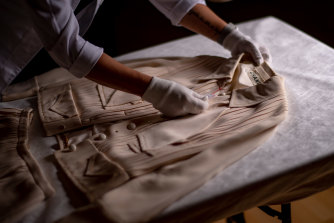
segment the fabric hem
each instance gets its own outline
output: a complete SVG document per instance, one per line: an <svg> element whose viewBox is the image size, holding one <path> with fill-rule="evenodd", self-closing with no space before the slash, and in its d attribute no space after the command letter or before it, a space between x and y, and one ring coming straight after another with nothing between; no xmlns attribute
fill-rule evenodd
<svg viewBox="0 0 334 223"><path fill-rule="evenodd" d="M86 42L82 48L78 57L77 58L68 70L75 76L79 78L81 78L85 76L91 71L98 61L102 55L103 53L103 48L98 47L94 45L87 41Z"/></svg>
<svg viewBox="0 0 334 223"><path fill-rule="evenodd" d="M177 26L181 26L180 23L181 21L184 17L195 5L199 4L206 5L204 0L198 0L196 1L191 1L193 2L186 1L182 1L177 4L176 7L174 7L171 13L171 18L170 19L173 25Z"/></svg>
<svg viewBox="0 0 334 223"><path fill-rule="evenodd" d="M37 162L29 151L27 146L28 142L28 130L30 123L32 119L32 109L26 109L21 112L18 130L18 142L17 149L18 153L20 156L25 162L28 167L31 174L37 186L43 191L45 198L46 199L50 197L55 193L54 189L50 184L42 172Z"/></svg>

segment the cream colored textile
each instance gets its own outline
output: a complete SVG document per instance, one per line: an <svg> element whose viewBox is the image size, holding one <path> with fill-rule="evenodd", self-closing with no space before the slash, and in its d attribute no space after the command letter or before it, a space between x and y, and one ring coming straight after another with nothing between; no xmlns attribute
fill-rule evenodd
<svg viewBox="0 0 334 223"><path fill-rule="evenodd" d="M95 124L146 116L160 113L147 102L143 101L140 97L99 85L87 79L75 79L66 84L57 84L40 88L38 92L39 106L40 115L47 135L52 135L90 125ZM184 58L156 59L127 63L128 66L151 75L174 80L200 93L205 94L210 93L218 88L215 78L222 78L222 72L227 78L231 76L237 59L228 59L216 57L203 56L192 58ZM220 76L215 77L215 71L220 72Z"/></svg>
<svg viewBox="0 0 334 223"><path fill-rule="evenodd" d="M201 186L218 172L235 162L257 147L272 134L276 126L285 119L287 108L282 78L276 75L266 63L256 68L243 56L227 59L208 56L203 57L138 61L131 64L138 69L159 74L159 68L164 71L163 77L177 81L189 87L202 94L207 94L210 99L210 108L201 114L172 119L148 111L146 115L110 124L97 124L84 130L62 134L58 137L62 150L56 152L56 157L62 168L73 182L90 200L95 202L94 210L101 212L111 221L118 222L144 222L150 220L170 204L188 193ZM63 221L72 221L80 214L76 213Z"/></svg>
<svg viewBox="0 0 334 223"><path fill-rule="evenodd" d="M62 83L66 83L77 78L74 76L64 68L56 68L33 78L26 81L17 83L9 86L3 90L1 97L2 101L5 102L12 101L20 99L29 97L36 96L38 91L48 86L53 85L51 86L61 85Z"/></svg>
<svg viewBox="0 0 334 223"><path fill-rule="evenodd" d="M0 112L0 182L0 222L14 222L18 220L34 208L39 203L45 199L53 195L54 191L52 187L44 176L39 166L30 153L28 147L28 132L32 117L32 110L30 109L23 110L11 108L6 109L4 107Z"/></svg>

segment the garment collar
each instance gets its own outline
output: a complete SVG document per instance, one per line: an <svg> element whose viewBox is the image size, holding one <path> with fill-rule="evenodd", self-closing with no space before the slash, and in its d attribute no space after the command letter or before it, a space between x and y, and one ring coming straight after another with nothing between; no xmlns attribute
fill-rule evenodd
<svg viewBox="0 0 334 223"><path fill-rule="evenodd" d="M262 102L283 94L284 91L283 78L277 75L269 66L265 61L264 63L259 66L250 66L253 68L250 70L251 74L250 75L254 74L254 80L257 84L249 87L237 89L232 89L232 93L229 105L229 107L239 107L250 106L258 104ZM234 68L231 73L233 75L232 82L237 80L234 80L236 75L240 75L237 73L241 71L240 67L247 63L250 64L245 55L240 55Z"/></svg>

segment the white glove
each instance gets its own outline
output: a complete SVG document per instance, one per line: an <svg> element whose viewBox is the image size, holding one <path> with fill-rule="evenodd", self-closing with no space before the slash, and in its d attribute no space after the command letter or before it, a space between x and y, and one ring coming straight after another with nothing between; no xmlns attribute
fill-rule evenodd
<svg viewBox="0 0 334 223"><path fill-rule="evenodd" d="M264 46L260 45L259 49L264 60L265 61L269 64L273 63L272 62L272 59L269 49Z"/></svg>
<svg viewBox="0 0 334 223"><path fill-rule="evenodd" d="M266 47L262 46L260 46L253 40L248 36L244 34L241 32L236 28L237 29L234 29L226 36L221 44L227 49L231 51L232 56L234 56L238 55L242 53L249 53L253 59L256 64L259 65L263 63L263 60L270 63L271 61L271 56L269 51Z"/></svg>
<svg viewBox="0 0 334 223"><path fill-rule="evenodd" d="M188 88L175 82L167 80L162 79L157 77L153 77L148 87L142 97L145 100L153 104L153 107L157 109L167 116L174 117L189 114L198 114L202 112L208 108L208 102L206 96L202 96Z"/></svg>

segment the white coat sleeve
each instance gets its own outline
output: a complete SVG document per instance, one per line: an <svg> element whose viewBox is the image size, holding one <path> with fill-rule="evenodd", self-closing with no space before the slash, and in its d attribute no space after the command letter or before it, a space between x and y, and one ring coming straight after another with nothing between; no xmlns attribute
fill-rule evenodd
<svg viewBox="0 0 334 223"><path fill-rule="evenodd" d="M197 4L201 4L206 5L205 0L150 0L151 3L162 13L169 19L173 25L179 26L179 24L183 17Z"/></svg>
<svg viewBox="0 0 334 223"><path fill-rule="evenodd" d="M103 53L103 49L92 44L82 38L79 34L79 25L69 1L65 0L58 1L46 0L28 0L27 2L31 15L33 26L36 32L43 44L45 48L58 65L65 68L74 75L78 77L82 77L88 74L95 65L98 60Z"/></svg>

